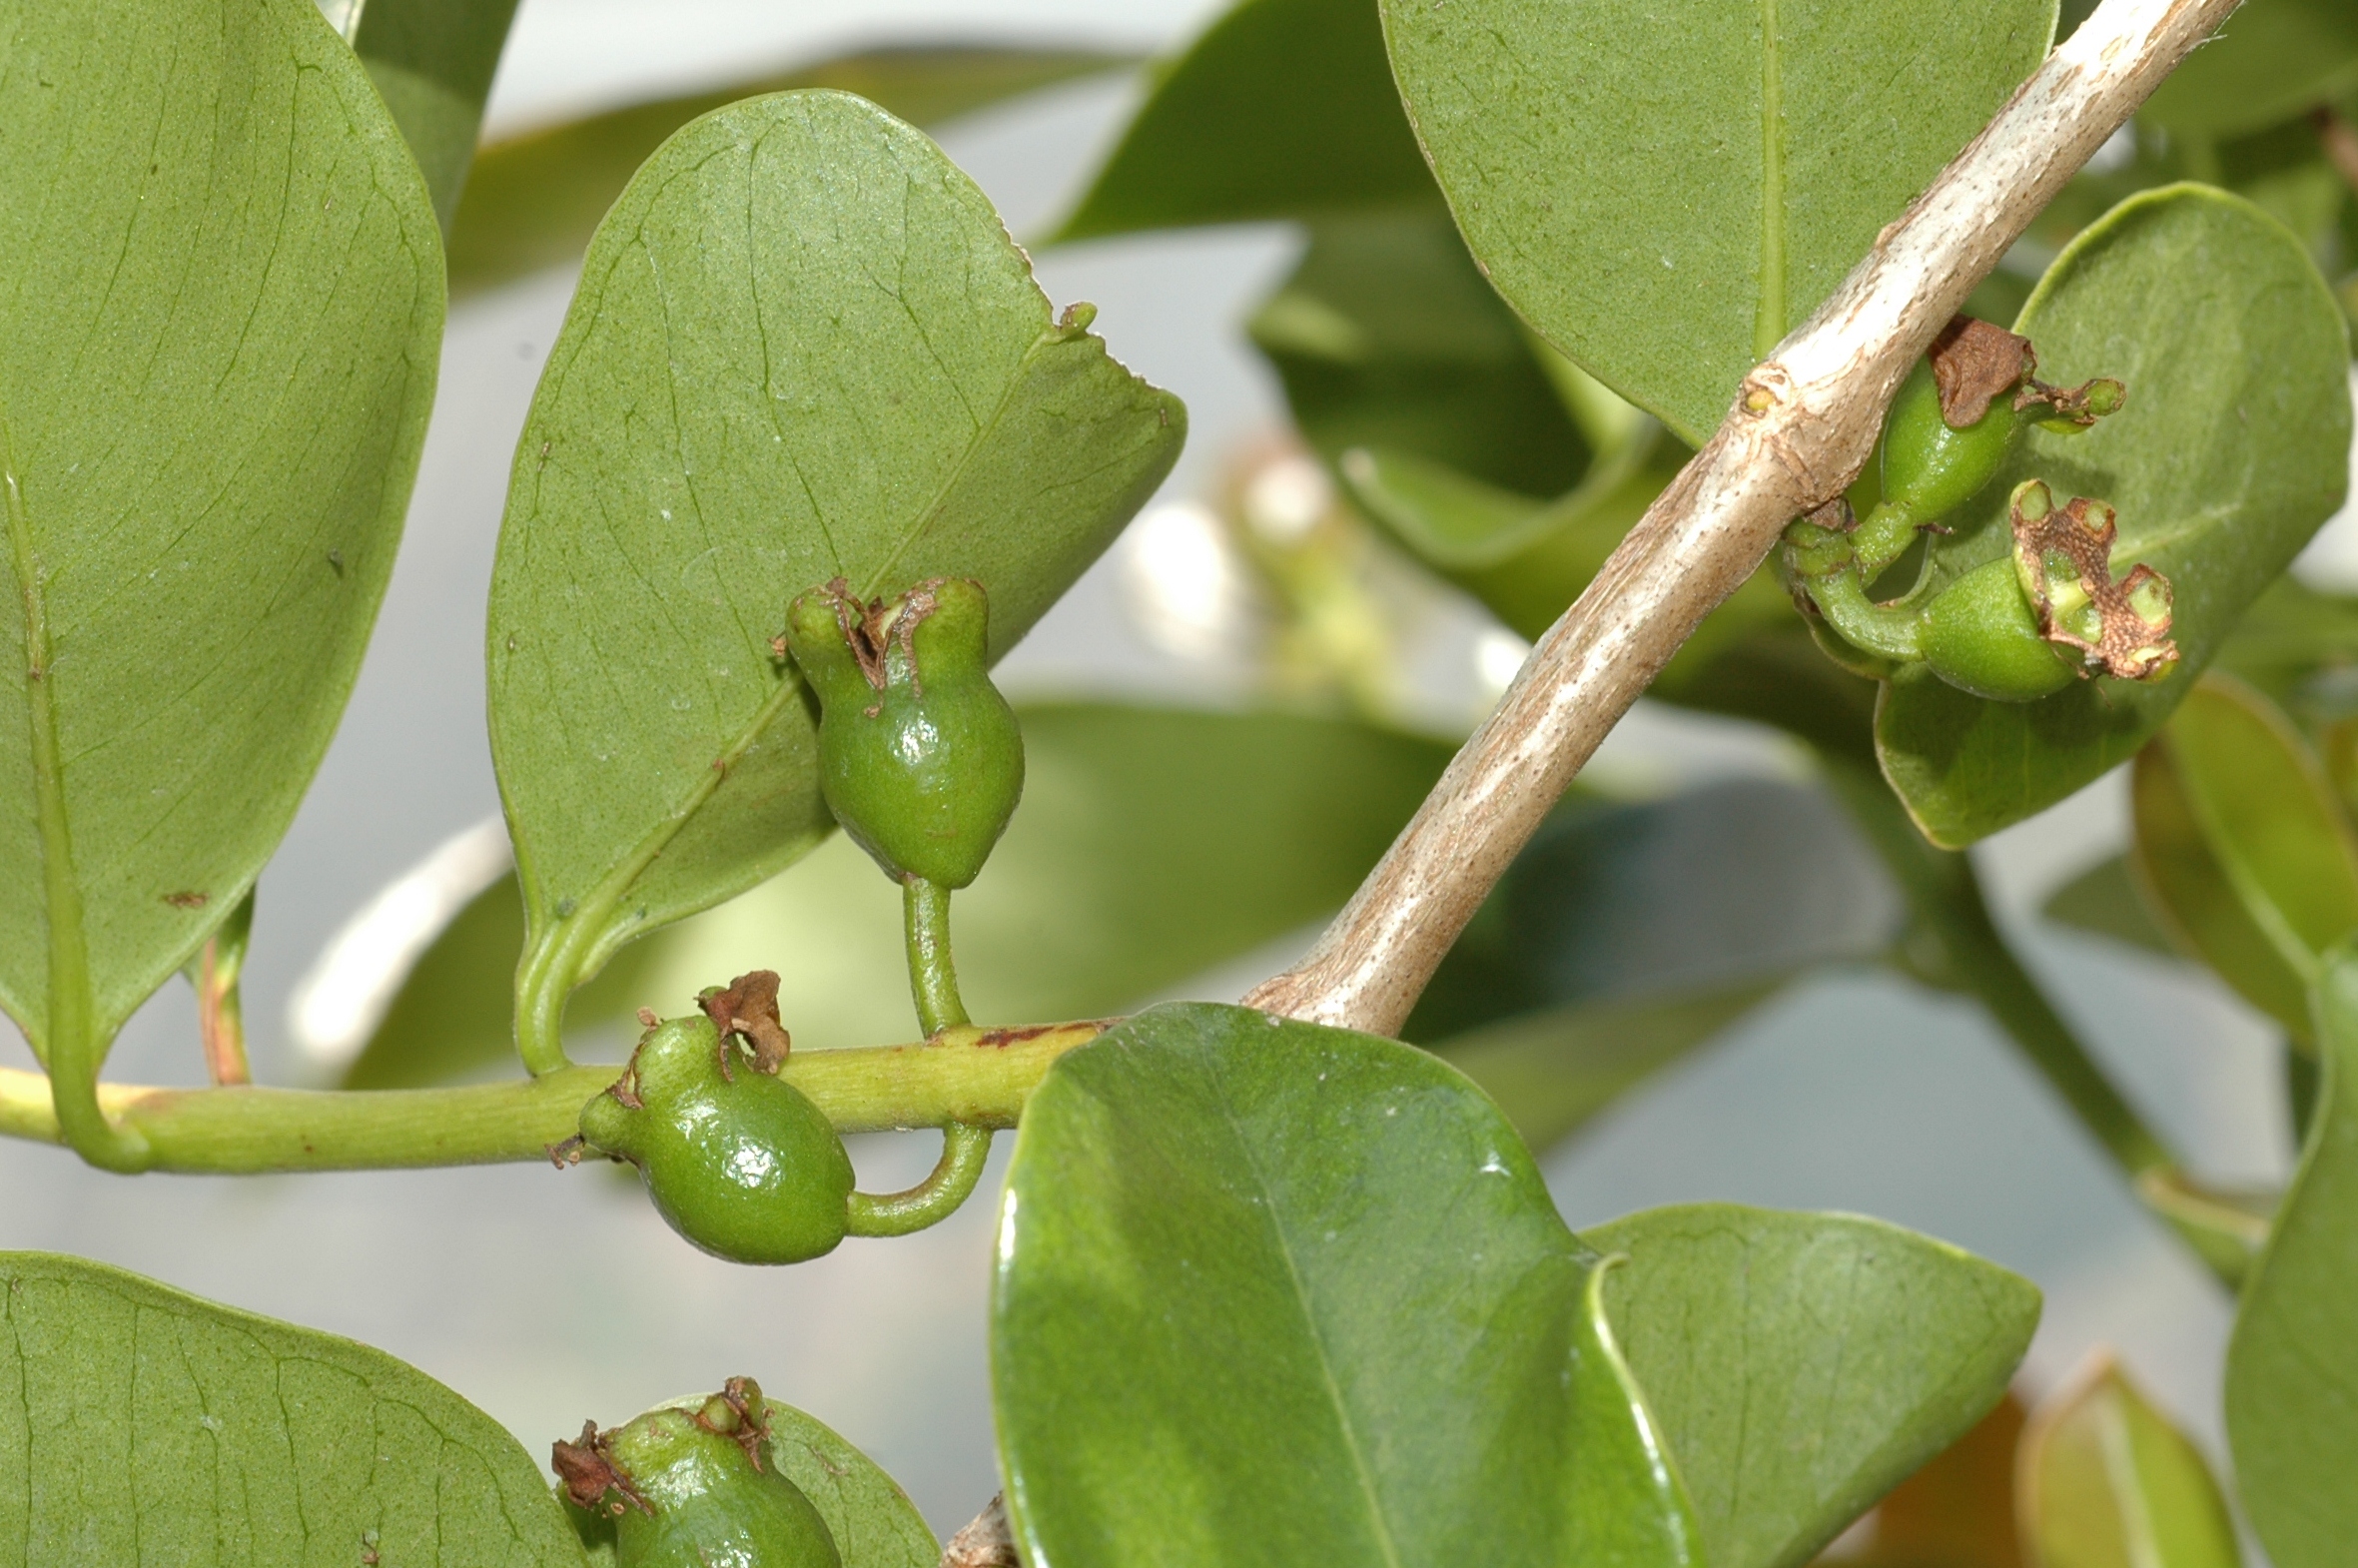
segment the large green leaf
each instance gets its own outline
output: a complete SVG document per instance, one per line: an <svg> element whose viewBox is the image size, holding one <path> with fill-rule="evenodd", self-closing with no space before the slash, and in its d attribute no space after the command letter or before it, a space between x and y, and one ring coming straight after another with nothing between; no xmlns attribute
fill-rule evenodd
<svg viewBox="0 0 2358 1568"><path fill-rule="evenodd" d="M2358 1335L2351 1332L2352 1306L2358 1294L2358 958L2345 948L2329 960L2316 998L2325 1083L2296 1174L2262 1256L2245 1286L2226 1360L2226 1425L2244 1508L2276 1568L2339 1568L2358 1536L2358 1488L2351 1485L2351 1456L2358 1453Z"/></svg>
<svg viewBox="0 0 2358 1568"><path fill-rule="evenodd" d="M2305 990L2317 980L2320 955L2358 928L2358 837L2315 756L2284 715L2249 686L2210 675L2194 686L2154 743L2168 755L2172 774L2199 826L2205 846L2247 918Z"/></svg>
<svg viewBox="0 0 2358 1568"><path fill-rule="evenodd" d="M441 229L447 236L473 159L482 113L518 0L364 0L352 43L407 143L425 179Z"/></svg>
<svg viewBox="0 0 2358 1568"><path fill-rule="evenodd" d="M1182 52L1159 68L1152 90L1056 238L1064 241L1156 228L1312 216L1375 206L1436 204L1432 182L1403 115L1386 58L1373 0L1239 0Z"/></svg>
<svg viewBox="0 0 2358 1568"><path fill-rule="evenodd" d="M6 585L0 611L0 1000L61 1077L61 1109L86 1152L100 1145L86 1086L116 1028L233 911L285 830L336 726L388 578L432 394L443 309L438 244L424 188L369 80L308 0L156 0L156 4L8 5L0 24L0 248L10 259L0 302L0 462L5 464Z"/></svg>
<svg viewBox="0 0 2358 1568"><path fill-rule="evenodd" d="M2115 1364L2104 1356L2043 1405L2021 1440L2017 1510L2041 1568L2239 1568L2242 1558L2223 1496L2199 1450L2146 1400Z"/></svg>
<svg viewBox="0 0 2358 1568"><path fill-rule="evenodd" d="M274 1568L329 1564L579 1567L580 1549L533 1458L493 1420L423 1373L365 1345L203 1301L116 1268L51 1253L0 1252L0 1384L11 1391L0 1408L0 1534L14 1563L35 1568L106 1564L108 1568Z"/></svg>
<svg viewBox="0 0 2358 1568"><path fill-rule="evenodd" d="M675 130L699 116L749 96L798 88L828 88L856 93L914 125L931 125L1009 98L1128 63L1124 57L1084 50L918 44L864 50L783 73L773 72L724 88L624 107L489 144L480 151L448 228L450 287L455 297L578 258L596 226L642 162ZM371 16L393 0L372 0Z"/></svg>
<svg viewBox="0 0 2358 1568"><path fill-rule="evenodd" d="M2031 430L1997 480L1951 520L1956 532L1934 541L1926 593L2011 550L2006 499L2016 480L2039 476L2061 493L2101 497L2119 510L2114 574L2146 562L2173 582L2178 668L2154 684L2087 679L2033 703L1994 702L1970 696L1913 665L1890 682L1878 711L1877 746L1886 773L1930 839L1958 847L2044 809L2133 754L2167 717L2247 607L2343 499L2351 433L2346 326L2301 245L2247 202L2203 187L2179 186L2131 199L2081 236L2054 265L2015 327L2037 346L2041 375L2066 386L2101 374L2125 382L2128 407L2082 435Z"/></svg>
<svg viewBox="0 0 2358 1568"><path fill-rule="evenodd" d="M977 884L958 896L953 917L964 993L976 1017L1005 1024L1104 1016L1322 917L1347 898L1447 763L1446 744L1350 721L1278 713L1228 714L1095 704L1034 704L1019 708L1027 745L1027 798ZM799 1048L882 1044L910 1033L899 894L855 845L837 839L772 882L628 947L573 999L565 1018L575 1029L625 1017L642 1004L676 1013L700 988L757 967L782 973L781 1007ZM416 964L348 1080L348 1088L432 1084L493 1063L511 1051L512 977L524 927L514 880L503 879L460 915Z"/></svg>
<svg viewBox="0 0 2358 1568"><path fill-rule="evenodd" d="M1416 211L1329 218L1311 225L1309 246L1293 274L1252 316L1247 332L1281 379L1295 423L1309 443L1332 464L1359 446L1414 454L1523 495L1552 495L1574 485L1590 465L1591 443L1569 413L1523 329L1476 268L1444 211Z"/></svg>
<svg viewBox="0 0 2358 1568"><path fill-rule="evenodd" d="M2256 130L2315 107L2337 91L2358 86L2358 10L2343 0L2244 0L2214 40L2188 57L2158 88L2140 112L2144 119L2179 135L2218 137Z"/></svg>
<svg viewBox="0 0 2358 1568"><path fill-rule="evenodd" d="M937 1568L942 1548L902 1488L867 1455L816 1418L776 1400L764 1400L769 1435L763 1450L774 1468L804 1492L824 1520L841 1557L842 1568ZM611 1568L616 1544L611 1519L568 1511L592 1568ZM699 1408L709 1396L699 1395L669 1402L675 1408Z"/></svg>
<svg viewBox="0 0 2358 1568"><path fill-rule="evenodd" d="M2000 1399L2039 1317L2040 1295L2027 1281L1951 1246L1876 1220L1839 1215L1787 1213L1714 1203L1652 1209L1581 1232L1592 1247L1629 1257L1608 1282L1608 1303L1630 1365L1652 1402L1693 1499L1711 1568L1784 1568L1803 1563L1897 1482L1955 1441Z"/></svg>
<svg viewBox="0 0 2358 1568"><path fill-rule="evenodd" d="M1452 1051L1463 1032L1576 1003L1711 992L1777 979L1814 964L1874 958L1892 942L1901 915L1900 898L1887 873L1838 805L1824 790L1764 780L1729 780L1648 802L1615 804L1574 796L1544 823L1485 901L1434 976L1403 1031L1405 1038Z"/></svg>
<svg viewBox="0 0 2358 1568"><path fill-rule="evenodd" d="M1419 139L1474 253L1501 293L1557 348L1694 444L1721 421L1745 373L1827 297L1892 219L1973 135L2047 51L2054 0L1949 0L1913 6L1854 0L1799 5L1599 0L1572 6L1541 0L1382 0L1389 53Z"/></svg>
<svg viewBox="0 0 2358 1568"><path fill-rule="evenodd" d="M600 228L520 440L491 588L488 646L492 744L529 914L530 947L519 983L519 1035L536 1070L554 1061L556 1010L567 987L628 938L754 885L813 846L831 826L815 780L815 723L798 677L772 649L790 595L840 574L862 595L940 574L973 577L990 590L992 656L1005 652L1110 541L1170 468L1183 433L1182 407L1112 361L1078 307L1059 323L983 194L920 134L848 94L813 90L746 101L693 122L647 163Z"/></svg>
<svg viewBox="0 0 2358 1568"><path fill-rule="evenodd" d="M1237 1009L1190 1003L1154 1009L1060 1061L1027 1107L1003 1203L993 1315L993 1380L1009 1511L1029 1560L1079 1567L1137 1563L1410 1565L1470 1563L1664 1565L1696 1562L1691 1514L1597 1300L1596 1261L1561 1224L1530 1156L1487 1100L1443 1064L1398 1044Z"/></svg>

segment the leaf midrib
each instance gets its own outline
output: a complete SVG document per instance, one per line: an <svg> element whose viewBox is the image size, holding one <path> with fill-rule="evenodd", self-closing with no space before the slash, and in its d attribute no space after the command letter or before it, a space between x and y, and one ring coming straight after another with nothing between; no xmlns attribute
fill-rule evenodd
<svg viewBox="0 0 2358 1568"><path fill-rule="evenodd" d="M1276 1196L1264 1175L1254 1144L1247 1138L1227 1092L1227 1082L1215 1073L1212 1082L1217 1105L1253 1185L1260 1194L1274 1249L1283 1263L1313 1351L1319 1379L1335 1415L1369 1521L1371 1534L1382 1552L1387 1568L1400 1568L1400 1554L1364 1456L1355 1427L1334 1374L1333 1365L1284 1226L1279 1220Z"/></svg>

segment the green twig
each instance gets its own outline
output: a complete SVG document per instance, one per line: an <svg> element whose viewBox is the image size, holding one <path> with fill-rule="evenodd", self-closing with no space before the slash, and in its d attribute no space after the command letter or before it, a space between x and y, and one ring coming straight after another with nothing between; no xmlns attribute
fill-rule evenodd
<svg viewBox="0 0 2358 1568"><path fill-rule="evenodd" d="M849 1234L861 1236L897 1236L926 1228L955 1212L977 1186L990 1153L993 1131L980 1125L956 1123L943 1127L944 1148L934 1171L918 1185L888 1195L853 1191L848 1200Z"/></svg>
<svg viewBox="0 0 2358 1568"><path fill-rule="evenodd" d="M98 1106L150 1150L154 1170L217 1174L429 1167L536 1161L574 1134L582 1104L613 1082L615 1067L574 1067L524 1082L428 1090L321 1092L250 1087L186 1089L101 1085ZM1027 1098L1058 1057L1104 1032L1105 1023L1090 1022L1019 1029L949 1029L920 1045L793 1052L781 1075L814 1102L840 1133L875 1132L961 1124L987 1129L1015 1126ZM62 1143L48 1079L38 1073L0 1068L0 1136Z"/></svg>

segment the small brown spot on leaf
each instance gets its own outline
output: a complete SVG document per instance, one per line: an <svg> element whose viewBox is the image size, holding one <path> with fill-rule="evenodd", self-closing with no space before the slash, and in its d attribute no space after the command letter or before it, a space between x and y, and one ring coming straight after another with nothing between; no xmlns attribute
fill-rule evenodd
<svg viewBox="0 0 2358 1568"><path fill-rule="evenodd" d="M2036 369L2036 359L2028 340L1989 323L1961 315L1953 318L1928 351L1945 423L1959 429L1979 422L1994 398L2029 378Z"/></svg>
<svg viewBox="0 0 2358 1568"><path fill-rule="evenodd" d="M185 890L163 894L163 901L174 908L182 910L194 910L202 908L209 902L209 895L200 891Z"/></svg>

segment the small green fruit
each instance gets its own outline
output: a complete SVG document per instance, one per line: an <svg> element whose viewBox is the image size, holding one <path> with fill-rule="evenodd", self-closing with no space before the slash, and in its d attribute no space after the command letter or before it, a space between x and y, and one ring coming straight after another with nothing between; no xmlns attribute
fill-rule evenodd
<svg viewBox="0 0 2358 1568"><path fill-rule="evenodd" d="M2034 612L2023 594L2012 558L2001 558L1970 570L1931 600L1924 613L1920 645L1927 664L1946 682L1976 696L1999 701L2026 702L2062 689L2076 678L2072 662L2041 634Z"/></svg>
<svg viewBox="0 0 2358 1568"><path fill-rule="evenodd" d="M1964 505L1998 473L2018 435L2022 422L2008 396L1993 397L1976 420L1960 428L1947 423L1930 360L1920 360L1902 387L1888 416L1884 435L1882 481L1885 500L1919 522L1934 521Z"/></svg>
<svg viewBox="0 0 2358 1568"><path fill-rule="evenodd" d="M618 1083L589 1101L580 1118L580 1135L588 1148L637 1165L654 1205L681 1235L703 1250L744 1263L789 1263L824 1255L843 1240L854 1174L840 1137L811 1100L721 1040L711 1020L700 1017L666 1021L647 1032Z"/></svg>
<svg viewBox="0 0 2358 1568"><path fill-rule="evenodd" d="M749 1378L731 1378L725 1390L692 1409L661 1407L606 1433L589 1424L578 1441L555 1443L552 1460L567 1500L583 1512L603 1516L614 1530L614 1568L841 1568L841 1555L827 1523L805 1494L768 1462L766 1406L757 1385Z"/></svg>
<svg viewBox="0 0 2358 1568"><path fill-rule="evenodd" d="M931 579L892 599L861 604L840 579L794 600L783 639L821 702L820 757L822 793L841 826L896 880L922 879L952 890L970 885L980 872L1020 799L1024 773L1022 736L1014 713L988 676L986 643L989 605L981 585L962 579Z"/></svg>

